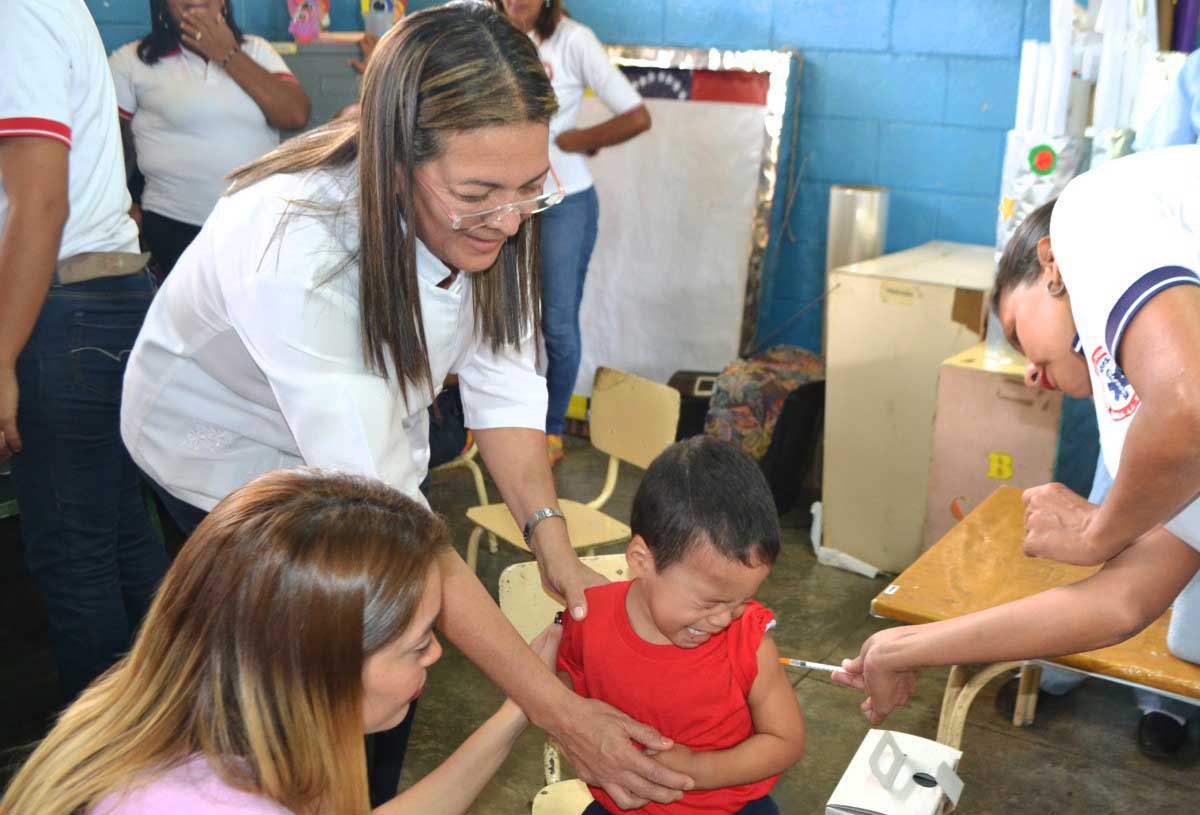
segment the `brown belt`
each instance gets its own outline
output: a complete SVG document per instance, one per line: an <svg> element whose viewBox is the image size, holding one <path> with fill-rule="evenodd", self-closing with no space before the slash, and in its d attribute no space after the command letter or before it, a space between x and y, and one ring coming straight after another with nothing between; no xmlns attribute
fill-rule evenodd
<svg viewBox="0 0 1200 815"><path fill-rule="evenodd" d="M146 253L112 252L87 252L68 257L59 261L56 267L56 282L67 285L100 278L124 276L142 271L150 261L150 255Z"/></svg>

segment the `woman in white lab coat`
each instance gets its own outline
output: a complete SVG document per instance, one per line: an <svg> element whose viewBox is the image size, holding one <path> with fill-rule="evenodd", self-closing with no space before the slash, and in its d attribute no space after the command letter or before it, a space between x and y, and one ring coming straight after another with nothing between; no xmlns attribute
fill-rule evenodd
<svg viewBox="0 0 1200 815"><path fill-rule="evenodd" d="M374 476L418 499L429 457L427 408L448 373L459 376L467 423L513 517L526 528L546 584L566 598L574 616L586 615L585 587L603 580L581 564L568 541L545 452L546 388L534 365L539 309L535 214L561 199L559 191L543 192L550 168L547 124L556 109L555 97L532 43L502 17L479 3L455 3L408 17L382 39L364 77L360 115L302 135L236 173L232 184L156 298L129 362L122 408L122 435L135 460L163 494L173 514L190 526L227 494L262 472L299 463ZM662 737L612 709L569 694L518 636L461 558L452 552L444 555L441 630L539 723L563 742L579 769L632 803L651 798L673 800L688 781L636 752L628 741L661 744Z"/></svg>

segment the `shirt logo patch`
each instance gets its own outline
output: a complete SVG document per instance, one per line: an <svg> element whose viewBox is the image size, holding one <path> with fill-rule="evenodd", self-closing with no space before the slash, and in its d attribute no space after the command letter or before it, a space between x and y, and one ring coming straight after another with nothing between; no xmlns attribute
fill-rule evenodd
<svg viewBox="0 0 1200 815"><path fill-rule="evenodd" d="M1090 356L1096 373L1103 384L1103 397L1110 416L1116 421L1122 421L1135 414L1140 404L1140 399L1125 375L1104 346L1098 346Z"/></svg>

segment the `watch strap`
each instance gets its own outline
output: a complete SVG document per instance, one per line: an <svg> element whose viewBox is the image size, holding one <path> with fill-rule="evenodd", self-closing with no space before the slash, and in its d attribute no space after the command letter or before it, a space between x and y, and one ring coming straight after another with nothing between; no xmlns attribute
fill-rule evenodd
<svg viewBox="0 0 1200 815"><path fill-rule="evenodd" d="M526 546L531 546L531 541L532 535L537 525L548 518L555 517L561 518L565 521L566 517L562 510L555 507L543 507L533 512L526 521L523 530L523 536Z"/></svg>

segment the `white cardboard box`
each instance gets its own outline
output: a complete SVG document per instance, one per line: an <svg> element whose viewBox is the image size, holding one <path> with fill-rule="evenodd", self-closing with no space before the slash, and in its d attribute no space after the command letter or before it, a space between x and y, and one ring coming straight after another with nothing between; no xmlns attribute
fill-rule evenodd
<svg viewBox="0 0 1200 815"><path fill-rule="evenodd" d="M827 803L826 815L935 815L951 811L957 803L962 790L962 782L954 771L962 755L961 751L932 740L892 731L873 729L868 733Z"/></svg>
<svg viewBox="0 0 1200 815"><path fill-rule="evenodd" d="M849 555L883 571L901 572L921 554L939 368L946 358L979 343L985 315L985 296L995 274L992 248L934 241L923 246L840 268L830 273L826 325L826 396L823 488L823 547Z"/></svg>

